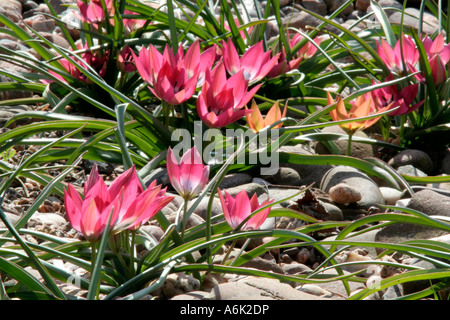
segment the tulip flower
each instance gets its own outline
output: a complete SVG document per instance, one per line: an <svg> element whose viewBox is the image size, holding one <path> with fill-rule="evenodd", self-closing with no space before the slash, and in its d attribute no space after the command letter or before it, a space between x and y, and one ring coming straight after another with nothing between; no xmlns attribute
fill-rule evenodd
<svg viewBox="0 0 450 320"><path fill-rule="evenodd" d="M393 73L400 75L405 75L410 72L412 72L411 67L413 67L418 63L419 59L419 52L414 42L410 37L403 35L401 40L399 39L393 49L383 38L380 45L377 41L377 51L380 57L385 63Z"/></svg>
<svg viewBox="0 0 450 320"><path fill-rule="evenodd" d="M392 106L389 105L377 110L372 97L371 94L365 94L360 96L355 101L351 101L352 107L348 113L345 104L341 97L338 97L336 108L329 112L331 117L334 121L346 120L354 118L367 117L375 110L379 113L386 111ZM381 117L379 117L340 124L338 125L349 135L347 151L347 155L350 155L351 149L351 144L352 136L358 131L366 129L376 123ZM329 92L327 92L328 100L328 104L333 105L334 101Z"/></svg>
<svg viewBox="0 0 450 320"><path fill-rule="evenodd" d="M450 60L450 44L445 44L444 34L440 32L439 36L438 34L434 40L433 40L427 35L422 39L423 45L429 59L437 55L441 58L445 66Z"/></svg>
<svg viewBox="0 0 450 320"><path fill-rule="evenodd" d="M142 19L136 19L128 18L124 18L123 21L124 26L124 30L128 33L132 33L131 32L140 28L144 26L146 22L146 20ZM135 12L125 9L124 12L125 15L137 15Z"/></svg>
<svg viewBox="0 0 450 320"><path fill-rule="evenodd" d="M445 44L445 41L443 33L441 33L433 40L427 35L423 37L422 41L430 66L431 72L433 79L435 85L437 86L441 84L446 81L446 66L450 60L450 44ZM417 74L416 77L418 81L425 82L424 74ZM414 68L413 71L417 71Z"/></svg>
<svg viewBox="0 0 450 320"><path fill-rule="evenodd" d="M338 96L336 108L330 111L330 115L333 120L337 121L370 116L372 111L376 110L376 107L373 99L370 94L360 95L355 101L351 101L352 107L348 113L344 101ZM382 116L374 118L341 124L340 123L340 127L349 134L353 134L358 131L366 129L376 123ZM392 106L389 105L377 110L377 113L380 113L388 110ZM327 92L328 98L328 104L333 104L334 102L329 92Z"/></svg>
<svg viewBox="0 0 450 320"><path fill-rule="evenodd" d="M88 2L80 0L77 0L77 5L79 8L81 14L80 19L84 22L94 24L99 24L105 20L105 11L103 7L102 0L88 0ZM104 0L106 7L106 11L109 16L114 15L114 2L111 0Z"/></svg>
<svg viewBox="0 0 450 320"><path fill-rule="evenodd" d="M285 73L298 68L301 62L305 59L312 57L317 51L317 47L308 41L307 43L300 48L296 53L292 59L288 61L286 59L286 51L283 45L280 55L278 63L273 66L272 70L268 74L268 78L273 78L278 76L283 73ZM288 40L290 49L291 49L298 43L303 39L302 34L296 33L292 38ZM321 38L315 38L314 41L318 46L321 42Z"/></svg>
<svg viewBox="0 0 450 320"><path fill-rule="evenodd" d="M441 84L446 81L447 77L446 76L446 66L443 60L440 55L435 55L429 60L431 73L432 75L434 84L437 86Z"/></svg>
<svg viewBox="0 0 450 320"><path fill-rule="evenodd" d="M229 37L226 43L224 40L222 50L225 67L227 71L231 76L243 70L244 78L249 81L249 86L261 80L270 72L277 62L280 54L277 54L273 57L271 57L271 51L264 52L262 40L251 47L240 57L231 39Z"/></svg>
<svg viewBox="0 0 450 320"><path fill-rule="evenodd" d="M155 181L144 191L138 177L134 166L126 171L121 175L108 187L100 176L96 164L94 166L91 173L84 187L84 200L70 183L64 193L66 213L69 220L73 228L82 234L86 239L92 243L97 241L108 227L112 234L115 234L126 229L134 230L142 224L146 222L171 201L174 197L164 196L165 189L161 190L161 185L157 186ZM111 216L110 225L106 224Z"/></svg>
<svg viewBox="0 0 450 320"><path fill-rule="evenodd" d="M214 61L215 55L212 51L206 51L200 55L200 46L198 40L189 47L184 57L184 49L180 46L176 56L167 44L162 55L156 48L150 45L148 49L144 48L140 50L139 55L133 54L137 69L142 78L150 85L150 89L155 96L171 105L177 105L182 103L189 99L196 91L199 79L201 79L206 69L210 68Z"/></svg>
<svg viewBox="0 0 450 320"><path fill-rule="evenodd" d="M254 87L248 92L248 81L244 79L243 70L241 70L227 79L225 68L222 62L220 62L212 71L207 70L205 77L205 82L198 97L196 106L200 119L208 126L214 128L224 127L236 121L252 112L252 110L246 110L242 108L251 100L256 91L260 88L261 84Z"/></svg>
<svg viewBox="0 0 450 320"><path fill-rule="evenodd" d="M126 73L136 71L136 67L134 63L133 62L132 49L127 45L125 45L120 51L117 57L117 66L120 71Z"/></svg>
<svg viewBox="0 0 450 320"><path fill-rule="evenodd" d="M264 128L271 125L276 122L280 120L286 116L287 108L286 104L282 114L277 101L269 110L267 114L264 119L259 109L254 100L253 100L251 109L254 111L246 116L247 123L251 130L258 132ZM274 129L279 128L283 125L281 123L273 127Z"/></svg>
<svg viewBox="0 0 450 320"><path fill-rule="evenodd" d="M202 158L195 146L183 155L179 164L177 161L171 148L168 149L166 161L168 174L172 185L182 198L186 200L190 200L200 193L207 183L209 176L209 167L202 164Z"/></svg>
<svg viewBox="0 0 450 320"><path fill-rule="evenodd" d="M390 116L401 115L409 113L415 110L422 105L423 101L420 102L413 105L411 105L416 97L418 92L418 83L413 84L402 88L399 92L397 85L393 85L379 88L372 91L371 92L372 97L378 110L390 105L390 109L395 108L399 106L400 107L389 114ZM391 73L386 79L386 81L390 81L394 79ZM375 81L371 82L375 85Z"/></svg>
<svg viewBox="0 0 450 320"><path fill-rule="evenodd" d="M219 189L218 190L219 197L224 214L225 219L230 226L235 229L246 219L253 213L261 208L271 204L274 200L265 199L260 205L256 194L254 194L250 200L245 190L243 190L237 194L235 198L225 191L225 197ZM255 230L259 228L267 218L271 208L269 207L255 214L246 221L242 227L242 230Z"/></svg>

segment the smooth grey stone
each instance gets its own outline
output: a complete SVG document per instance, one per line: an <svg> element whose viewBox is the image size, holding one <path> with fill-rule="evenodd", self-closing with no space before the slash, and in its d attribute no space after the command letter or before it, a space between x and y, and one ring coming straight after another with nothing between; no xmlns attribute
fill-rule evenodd
<svg viewBox="0 0 450 320"><path fill-rule="evenodd" d="M325 192L329 192L330 188L338 184L343 183L347 184L361 191L362 198L356 203L357 207L367 209L374 206L385 204L385 201L382 194L377 185L368 175L357 169L347 166L336 166L336 167L328 171L324 176L321 182L320 189Z"/></svg>

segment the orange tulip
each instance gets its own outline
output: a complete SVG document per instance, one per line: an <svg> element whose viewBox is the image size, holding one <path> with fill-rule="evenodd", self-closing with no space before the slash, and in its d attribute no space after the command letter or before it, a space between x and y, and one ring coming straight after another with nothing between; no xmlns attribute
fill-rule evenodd
<svg viewBox="0 0 450 320"><path fill-rule="evenodd" d="M260 131L264 128L271 125L276 122L280 120L286 116L286 104L282 114L277 101L270 109L264 119L257 105L253 99L251 109L254 111L246 116L247 122L250 129L256 132ZM282 127L282 122L274 127L274 129Z"/></svg>
<svg viewBox="0 0 450 320"><path fill-rule="evenodd" d="M389 109L391 105L385 107L377 110L373 99L370 94L360 95L354 102L351 102L352 106L351 110L348 113L345 104L341 97L338 97L336 102L337 104L336 108L329 112L331 117L334 121L346 120L354 118L366 117L371 115L371 111L376 110L378 111L375 113L381 113ZM366 129L376 123L382 116L365 120L357 121L341 124L338 125L350 135L353 135L355 132ZM331 96L332 95L327 91L328 99L328 104L332 104L335 102Z"/></svg>

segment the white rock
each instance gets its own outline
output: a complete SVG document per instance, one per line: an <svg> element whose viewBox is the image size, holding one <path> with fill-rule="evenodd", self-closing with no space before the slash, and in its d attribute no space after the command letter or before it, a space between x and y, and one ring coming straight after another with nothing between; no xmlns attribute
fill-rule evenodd
<svg viewBox="0 0 450 320"><path fill-rule="evenodd" d="M394 205L397 201L401 199L402 193L403 192L396 189L388 187L381 187L379 188L386 202L386 204L390 205Z"/></svg>

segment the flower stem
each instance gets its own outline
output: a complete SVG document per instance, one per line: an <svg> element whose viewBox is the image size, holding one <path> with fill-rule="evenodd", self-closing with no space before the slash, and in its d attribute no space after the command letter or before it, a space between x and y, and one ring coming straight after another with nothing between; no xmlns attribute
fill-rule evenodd
<svg viewBox="0 0 450 320"><path fill-rule="evenodd" d="M231 244L226 253L223 259L221 264L224 265L230 254L234 248L237 242L237 239L235 239Z"/></svg>
<svg viewBox="0 0 450 320"><path fill-rule="evenodd" d="M91 246L91 275L93 275L95 271L95 265L97 257L96 243L94 241ZM99 286L97 286L95 294L95 299L98 300L99 300Z"/></svg>
<svg viewBox="0 0 450 320"><path fill-rule="evenodd" d="M348 134L348 141L346 155L349 156L351 155L351 150L352 138L353 134Z"/></svg>
<svg viewBox="0 0 450 320"><path fill-rule="evenodd" d="M187 212L188 200L186 199L184 199L183 205L183 209L182 226L182 239L184 236L184 234L187 222Z"/></svg>
<svg viewBox="0 0 450 320"><path fill-rule="evenodd" d="M131 241L129 249L129 254L130 258L129 263L129 270L130 278L134 277L135 275L134 261L135 253L135 248L136 234L134 230L132 230L131 233Z"/></svg>

